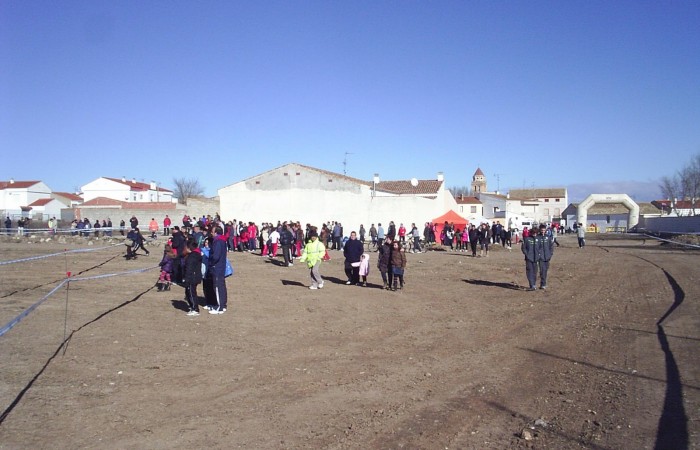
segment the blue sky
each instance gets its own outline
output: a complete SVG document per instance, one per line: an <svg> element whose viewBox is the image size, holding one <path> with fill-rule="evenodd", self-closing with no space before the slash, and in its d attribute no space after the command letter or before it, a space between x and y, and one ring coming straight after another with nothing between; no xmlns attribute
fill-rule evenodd
<svg viewBox="0 0 700 450"><path fill-rule="evenodd" d="M348 175L368 180L377 172L383 180L430 178L443 171L448 186L467 186L477 166L488 176L489 188L568 187L573 202L590 193L624 192L641 202L659 198L658 178L675 173L700 151L700 1L385 1L374 2L92 1L5 1L0 4L0 141L3 156L0 179L42 179L53 189L70 191L100 176L135 178L171 187L174 177L197 178L211 196L217 189L292 161L342 173L344 159Z"/></svg>

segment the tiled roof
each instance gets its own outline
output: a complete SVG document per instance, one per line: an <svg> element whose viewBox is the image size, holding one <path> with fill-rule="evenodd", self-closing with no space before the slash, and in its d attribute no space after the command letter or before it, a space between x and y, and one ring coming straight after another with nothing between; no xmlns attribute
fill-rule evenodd
<svg viewBox="0 0 700 450"><path fill-rule="evenodd" d="M640 209L640 214L659 214L662 210L653 204L648 202L638 202L637 204L639 205Z"/></svg>
<svg viewBox="0 0 700 450"><path fill-rule="evenodd" d="M679 200L675 202L675 209L692 209L691 201L687 200ZM673 201L669 200L657 200L652 202L652 203L661 207L667 208L671 208ZM700 209L700 199L695 204L695 209Z"/></svg>
<svg viewBox="0 0 700 450"><path fill-rule="evenodd" d="M480 192L482 193L478 193L479 199L482 195L484 197L496 199L505 200L509 200L508 196L502 194L489 192Z"/></svg>
<svg viewBox="0 0 700 450"><path fill-rule="evenodd" d="M125 209L136 209L159 210L173 210L177 207L175 203L169 202L126 202L104 197L98 197L83 203L80 207L115 207Z"/></svg>
<svg viewBox="0 0 700 450"><path fill-rule="evenodd" d="M484 176L484 175L483 171L479 168L477 168L476 172L475 170L474 176Z"/></svg>
<svg viewBox="0 0 700 450"><path fill-rule="evenodd" d="M459 197L455 197L457 204L482 204L482 203L478 198L470 196L465 197L463 196L457 196Z"/></svg>
<svg viewBox="0 0 700 450"><path fill-rule="evenodd" d="M83 203L81 206L89 207L90 206L115 206L120 207L128 205L129 203L105 197L97 197Z"/></svg>
<svg viewBox="0 0 700 450"><path fill-rule="evenodd" d="M564 198L566 195L566 188L533 188L531 189L512 189L508 192L511 198L521 199L544 198Z"/></svg>
<svg viewBox="0 0 700 450"><path fill-rule="evenodd" d="M244 182L255 179L265 174L271 173L287 167L292 166L305 170L316 172L337 180L344 180L353 183L372 187L374 185L375 189L378 191L396 194L416 194L420 195L429 194L437 194L444 181L432 180L418 180L417 186L413 187L410 180L381 181L375 185L372 181L368 181L329 171L297 163L288 163L257 175L248 178L241 181Z"/></svg>
<svg viewBox="0 0 700 450"><path fill-rule="evenodd" d="M372 183L367 181L348 176L346 175L320 169L296 163L290 163L305 169L311 170L331 176L337 179L343 179L360 184L367 185L371 185ZM278 169L285 166L283 166L276 168Z"/></svg>
<svg viewBox="0 0 700 450"><path fill-rule="evenodd" d="M14 181L12 184L8 181L0 181L0 190L9 189L24 189L33 186L41 181Z"/></svg>
<svg viewBox="0 0 700 450"><path fill-rule="evenodd" d="M83 201L83 198L76 194L71 193L67 192L53 192L54 195L62 197L72 201L81 202Z"/></svg>
<svg viewBox="0 0 700 450"><path fill-rule="evenodd" d="M397 181L384 181L376 184L375 189L379 191L397 194L436 194L439 190L443 182L444 181L432 180L419 180L415 187L412 185L410 180L399 180Z"/></svg>
<svg viewBox="0 0 700 450"><path fill-rule="evenodd" d="M630 211L622 204L620 203L596 203L588 209L587 215L619 214L626 214Z"/></svg>
<svg viewBox="0 0 700 450"><path fill-rule="evenodd" d="M107 177L104 177L105 179L129 186L131 191L147 191L151 189L150 184L148 183L139 182L134 180L130 180ZM161 187L157 187L157 190L161 192L167 192L172 193L172 191Z"/></svg>
<svg viewBox="0 0 700 450"><path fill-rule="evenodd" d="M596 203L588 209L587 214L590 215L598 215L621 214L626 214L630 211L621 203ZM658 208L651 203L637 203L640 209L640 214L653 214L661 212ZM572 203L571 205L577 212L579 203Z"/></svg>
<svg viewBox="0 0 700 450"><path fill-rule="evenodd" d="M44 206L55 199L51 198L41 198L43 199L38 199L33 202L27 206L35 207L40 206Z"/></svg>

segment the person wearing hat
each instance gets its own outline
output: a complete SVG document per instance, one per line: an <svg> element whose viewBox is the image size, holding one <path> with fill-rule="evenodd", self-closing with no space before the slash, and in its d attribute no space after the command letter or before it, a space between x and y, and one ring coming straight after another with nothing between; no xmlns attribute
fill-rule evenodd
<svg viewBox="0 0 700 450"><path fill-rule="evenodd" d="M539 232L535 238L537 258L539 267L540 279L540 289L547 289L547 277L549 264L554 252L554 243L552 237L547 235L547 226L544 224L540 224L539 228Z"/></svg>
<svg viewBox="0 0 700 450"><path fill-rule="evenodd" d="M305 246L300 261L302 262L306 262L310 272L311 286L308 288L314 290L323 288L324 284L324 281L320 273L320 265L326 250L325 246L319 241L316 229L314 228L309 233L309 240Z"/></svg>
<svg viewBox="0 0 700 450"><path fill-rule="evenodd" d="M537 249L537 243L535 237L535 230L533 229L532 233L524 233L521 243L521 250L524 255L526 270L526 276L529 284L528 291L536 291L537 264L538 260Z"/></svg>

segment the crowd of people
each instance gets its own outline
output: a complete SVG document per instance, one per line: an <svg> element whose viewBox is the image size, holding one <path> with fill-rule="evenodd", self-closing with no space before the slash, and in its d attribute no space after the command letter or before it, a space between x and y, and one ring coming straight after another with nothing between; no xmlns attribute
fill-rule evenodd
<svg viewBox="0 0 700 450"><path fill-rule="evenodd" d="M385 229L382 223L371 224L368 230L362 224L346 236L346 231L340 222L330 221L317 226L291 221L266 222L259 225L252 221L234 220L224 222L218 214L192 218L188 214L182 217L182 227L173 224L168 214L162 222L162 235L168 238L160 263L160 271L157 283L158 291L169 291L173 283L184 287L189 316L195 316L200 314L197 286L202 283L205 303L203 307L212 314L223 314L227 308L227 292L225 280L232 270L227 258L229 252L260 252L260 256L276 260L281 254L282 260L277 264L293 268L295 260L305 264L309 270L309 290L323 289L324 282L320 269L322 262L330 259L329 251L343 251L346 284L366 287L370 268L370 252L377 252L376 267L382 279L382 289L400 291L406 284L407 253L420 253L438 242L446 249L487 257L492 245L499 245L509 250L520 241L525 260L529 290L534 290L538 272L540 277L540 288L546 289L547 272L559 231L555 225L523 230L521 234L504 227L499 223L461 226L446 222L439 227L437 223L425 223L422 234L414 222L408 227L390 221ZM147 239L140 231L138 217L131 216L127 230L126 222L121 220L118 230L125 239L127 260L136 260L140 250L148 257ZM113 224L109 218L92 222L88 218L71 222L71 234L87 236L91 233L112 236ZM148 224L149 239L157 239L160 233L159 224L153 217ZM579 248L585 245L583 226L578 226Z"/></svg>
<svg viewBox="0 0 700 450"><path fill-rule="evenodd" d="M232 273L232 268L227 256L228 251L227 238L219 221L208 221L206 224L199 222L189 227L189 231L179 226L173 226L169 231L169 238L159 265L161 269L157 283L158 291L168 291L174 282L184 288L188 316L198 316L200 312L199 296L196 291L201 283L205 302L203 308L211 314L223 314L227 311L228 295L225 278ZM129 231L129 235L137 239L143 239L137 226ZM127 260L130 252L135 253L134 247L130 247L127 241Z"/></svg>

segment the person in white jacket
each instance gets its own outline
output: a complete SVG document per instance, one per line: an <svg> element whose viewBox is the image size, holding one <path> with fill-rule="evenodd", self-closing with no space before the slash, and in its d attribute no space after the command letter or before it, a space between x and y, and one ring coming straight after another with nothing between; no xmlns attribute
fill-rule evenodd
<svg viewBox="0 0 700 450"><path fill-rule="evenodd" d="M368 253L362 253L359 269L359 274L362 278L362 286L367 288L367 277L370 270L370 266L369 262L370 256Z"/></svg>

